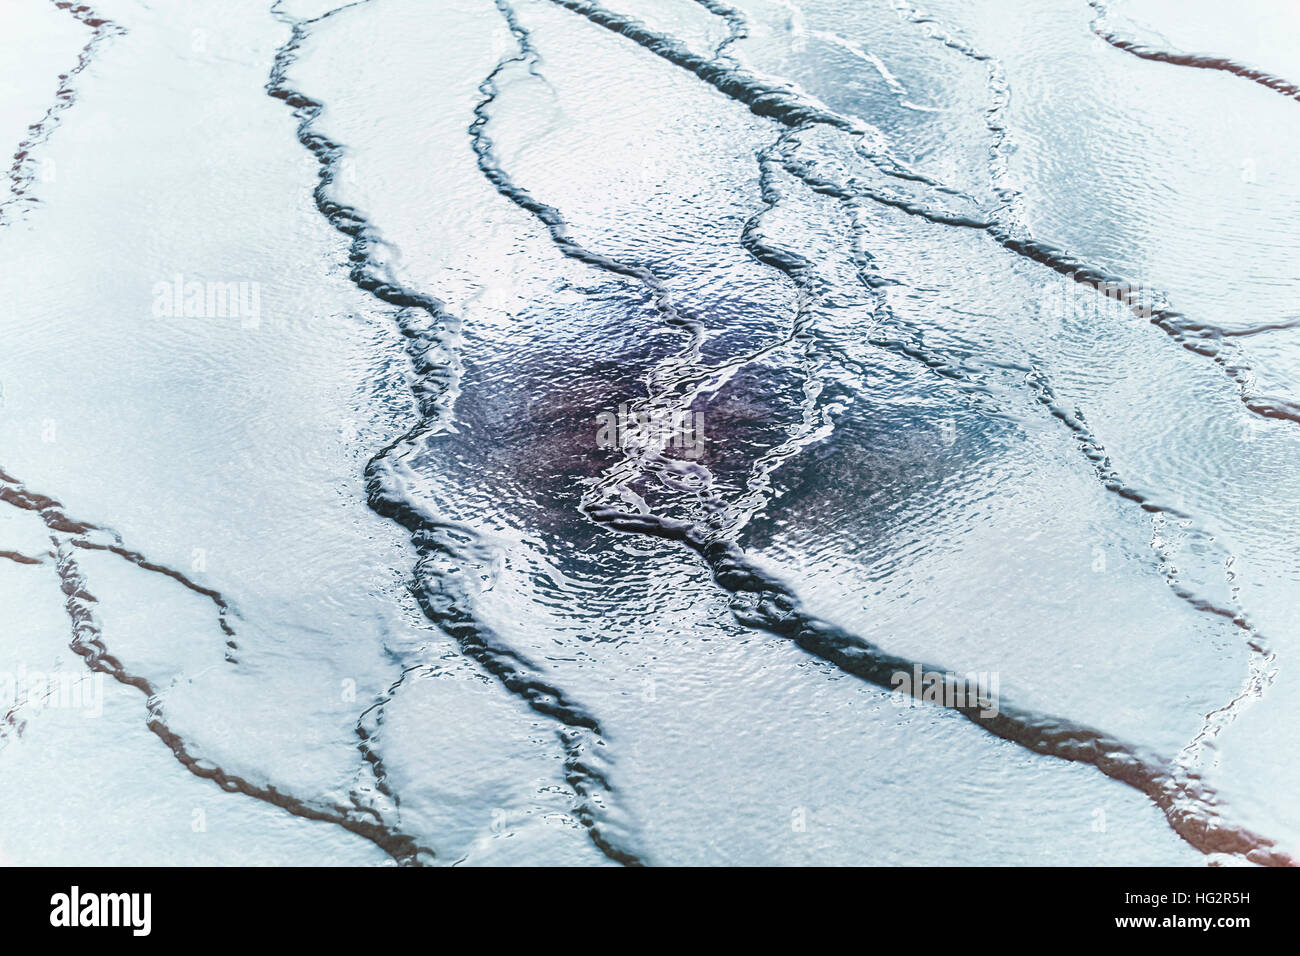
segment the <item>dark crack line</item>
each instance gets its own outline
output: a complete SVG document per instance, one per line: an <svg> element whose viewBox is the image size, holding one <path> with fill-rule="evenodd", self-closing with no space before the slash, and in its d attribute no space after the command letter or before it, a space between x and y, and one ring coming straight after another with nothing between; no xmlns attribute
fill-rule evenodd
<svg viewBox="0 0 1300 956"><path fill-rule="evenodd" d="M728 47L735 44L749 36L749 21L743 10L720 0L694 0L701 6L714 15L724 20L728 27L728 35L715 47L714 57L718 59L726 58L735 62L735 58L726 51Z"/></svg>
<svg viewBox="0 0 1300 956"><path fill-rule="evenodd" d="M723 370L699 368L704 331L701 324L682 315L664 277L650 266L639 262L630 263L596 252L573 239L562 213L514 182L498 161L487 128L491 118L491 107L499 94L498 79L512 64L526 64L531 74L537 76L538 53L527 30L522 26L508 0L493 0L518 45L518 52L501 60L479 87L484 98L475 106L474 119L468 130L481 173L503 198L537 219L546 229L553 244L563 256L590 267L644 286L659 317L669 326L680 329L687 335L687 344L653 370L645 381L646 393L628 402L632 414L648 416L651 421L666 421L687 407L704 381ZM623 457L597 486L604 492L612 488L624 493L637 478L655 475L668 482L679 464L663 454L663 449L651 443L644 447L622 448ZM667 429L650 429L651 433L668 433Z"/></svg>
<svg viewBox="0 0 1300 956"><path fill-rule="evenodd" d="M456 540L469 530L425 512L409 499L406 460L417 450L420 441L443 431L458 391L455 373L427 358L441 343L440 335L459 324L441 300L403 286L373 252L386 244L376 229L360 211L329 196L335 168L345 148L312 128L325 105L290 86L286 75L312 25L349 7L342 7L307 21L281 13L279 0L272 6L272 14L291 29L291 36L277 51L266 88L269 95L290 105L298 121L297 134L300 143L316 157L320 167L313 195L317 208L336 230L349 237L349 278L357 287L399 310L397 318L415 374L414 394L420 418L409 429L375 454L366 465L367 501L372 510L407 529L418 557L412 589L425 616L456 642L462 653L535 711L563 725L559 735L565 754L565 778L578 800L574 813L596 847L611 860L626 865L640 865L640 859L604 832L599 807L614 788L596 764L598 751L605 746L598 721L544 677L533 663L506 644L472 613L472 598L460 583L436 572L438 557L459 558ZM383 764L374 747L374 735L359 723L357 731L366 761L381 773ZM422 328L413 317L420 312L429 318L430 328Z"/></svg>
<svg viewBox="0 0 1300 956"><path fill-rule="evenodd" d="M1236 386L1242 404L1255 415L1300 424L1300 402L1252 393L1253 373L1215 327L1195 323L1126 279L1103 271L1055 245L1022 234L1022 230L996 218L941 210L858 183L847 184L816 174L809 166L792 163L786 167L818 191L837 196L850 195L873 200L938 224L983 230L1006 250L1048 268L1127 307L1136 316L1157 327L1187 351L1212 360ZM623 36L652 53L689 72L754 112L794 128L818 125L853 135L869 148L866 158L884 174L901 181L918 183L978 207L974 200L934 179L906 168L890 155L879 131L857 119L843 116L813 102L792 87L773 87L749 72L694 53L679 41L649 29L644 23L585 0L551 0L555 4L579 14L595 24Z"/></svg>
<svg viewBox="0 0 1300 956"><path fill-rule="evenodd" d="M109 37L124 35L127 31L115 23L96 14L89 6L67 0L53 0L54 6L69 13L93 32L81 50L76 65L58 77L60 85L54 102L39 121L28 126L26 136L19 144L12 158L8 173L10 197L0 204L0 224L4 221L7 210L16 205L27 206L38 201L28 193L36 177L32 152L45 143L59 126L62 114L76 102L76 93L71 84L72 78L85 70L93 59L98 46Z"/></svg>
<svg viewBox="0 0 1300 956"><path fill-rule="evenodd" d="M1092 765L1107 776L1140 790L1162 810L1174 831L1200 851L1236 853L1258 862L1289 865L1296 862L1266 837L1220 822L1213 794L1185 762L1162 758L1104 733L1059 717L1008 707L992 718L972 706L952 708L989 732L1041 754ZM732 610L740 623L786 637L806 651L868 682L893 690L897 674L910 674L917 665L927 671L946 672L889 654L863 639L802 611L793 592L750 561L738 544L719 534L715 522L683 522L648 513L630 513L617 507L590 502L584 509L595 520L619 530L662 537L685 543L700 555L713 572L716 583L733 595ZM580 0L552 0L636 42L726 91L716 80L739 72L703 61L673 40L651 32L639 22ZM953 222L989 231L1005 245L1078 280L1082 262L1073 273L1060 269L1062 253L1046 255L1047 245L1015 236L997 223ZM1086 454L1101 455L1098 466L1105 462L1104 452L1080 419L1058 407L1052 412L1074 432ZM762 248L755 257L794 276L807 268L798 258L783 259ZM863 198L878 199L820 180L809 187L847 202ZM782 108L776 116L796 133L811 124L829 125L818 115L798 122L799 112ZM1249 629L1240 613L1213 606L1175 588L1180 597ZM1038 371L1034 396L1052 410L1050 386ZM1130 497L1136 495L1111 476L1109 488ZM791 172L807 182L806 172L794 168ZM1138 498L1147 510L1163 510ZM1264 655L1264 648L1252 642L1252 649Z"/></svg>
<svg viewBox="0 0 1300 956"><path fill-rule="evenodd" d="M259 784L232 773L193 753L186 741L165 722L158 688L142 676L131 673L109 650L102 639L102 630L92 611L97 600L90 594L75 558L73 548L64 543L59 546L59 572L67 612L73 623L73 639L70 646L92 671L105 674L122 684L139 690L148 700L148 727L168 748L179 763L195 776L215 783L226 792L242 794L275 806L297 817L319 822L331 823L368 840L399 862L415 862L434 853L410 836L384 824L372 810L355 804L351 807L298 797L268 784Z"/></svg>
<svg viewBox="0 0 1300 956"><path fill-rule="evenodd" d="M1273 667L1275 656L1255 627L1248 620L1244 609L1236 599L1232 608L1200 596L1183 585L1169 555L1161 554L1160 571L1174 594L1197 611L1225 618L1246 633L1245 644L1249 656L1247 677L1242 690L1229 703L1205 716L1202 728L1182 754L1183 759L1200 759L1205 741L1220 734L1245 706L1261 697L1276 675ZM1055 391L1042 370L1036 368L1025 378L1040 403L1072 432L1082 452L1091 463L1104 487L1152 513L1162 514L1184 524L1183 534L1193 538L1202 549L1220 555L1221 571L1231 579L1229 569L1236 556L1217 544L1214 536L1182 509L1157 503L1151 495L1125 483L1113 467L1101 443L1088 426L1081 410L1068 411L1058 400ZM987 66L991 100L988 127L994 134L995 146L990 151L990 175L995 187L1005 167L1002 154L1007 134L1005 126L992 120L1009 103L1010 89L998 60L945 28L939 21L908 5L905 0L894 0L896 9L909 20L924 27L928 36L967 58ZM1179 325L1180 331L1199 340L1207 336L1242 336L1293 327L1299 320L1276 322L1231 332L1183 320ZM1000 190L1006 213L1018 206L1018 196L1009 200Z"/></svg>
<svg viewBox="0 0 1300 956"><path fill-rule="evenodd" d="M51 535L56 569L72 629L70 648L92 672L104 674L121 684L138 690L147 698L147 726L169 749L177 761L191 774L213 782L227 792L245 794L305 819L336 824L370 841L401 863L433 853L409 836L383 824L366 818L375 812L356 805L351 808L298 797L272 786L254 783L196 755L190 745L165 722L159 688L143 676L133 673L108 647L94 609L98 602L91 592L75 555L80 550L97 550L111 553L142 569L158 573L211 600L219 608L222 630L231 638L234 633L226 619L231 605L219 592L195 583L181 572L149 560L139 553L123 546L118 532L70 517L57 500L29 490L11 476L0 469L0 500L40 517ZM115 543L105 544L86 539L91 534L107 535Z"/></svg>
<svg viewBox="0 0 1300 956"><path fill-rule="evenodd" d="M1240 399L1249 411L1267 418L1300 421L1300 404L1284 399L1253 394L1254 376L1232 339L1274 329L1292 327L1293 322L1271 323L1237 332L1193 320L1169 307L1159 294L1154 301L1146 292L1124 278L1094 269L1055 246L1032 239L1020 215L1023 200L1018 192L1005 185L1008 129L1000 116L1010 102L1010 87L999 60L946 29L937 19L912 7L904 0L893 0L900 15L924 28L928 36L963 56L987 68L991 103L986 112L986 124L994 140L990 148L990 177L1001 202L999 212L984 228L1006 249L1034 260L1114 301L1123 304L1139 318L1149 321L1189 352L1211 359L1236 386Z"/></svg>
<svg viewBox="0 0 1300 956"><path fill-rule="evenodd" d="M29 555L13 550L0 550L0 558L22 565L38 565L43 564L54 555L48 552L43 555Z"/></svg>
<svg viewBox="0 0 1300 956"><path fill-rule="evenodd" d="M1160 564L1161 573L1173 593L1196 610L1226 619L1245 632L1252 665L1243 691L1229 703L1206 716L1200 731L1179 756L1177 768L1169 773L1168 786L1185 794L1200 793L1192 784L1191 765L1200 757L1204 744L1222 731L1242 706L1259 698L1273 677L1269 669L1275 658L1241 608L1226 608L1196 594L1183 585L1165 555ZM1058 399L1049 379L1039 368L1019 367L1036 401L1068 429L1085 458L1093 468L1104 488L1152 513L1159 513L1182 522L1193 522L1190 514L1159 502L1125 484L1110 462L1109 457L1079 411L1070 412ZM746 230L745 240L755 257L777 268L802 286L807 285L811 262L796 253L785 253L759 242L757 230ZM970 382L970 374L948 359L922 346L901 347L903 343L872 337L871 344L891 349L955 382ZM859 278L864 287L875 293L883 283L863 242L858 244ZM1202 544L1213 547L1213 537L1194 524L1185 530ZM768 210L780 201L780 195L765 186L764 197ZM855 233L861 230L853 216L853 199L845 198ZM780 136L769 152L778 151L793 131ZM880 297L877 309L893 317L887 303ZM1186 839L1189 826L1175 830ZM1172 797L1168 808L1158 802L1167 812L1176 805ZM717 534L710 529L705 540L713 540ZM1194 798L1188 795L1182 802L1183 807ZM1207 844L1192 843L1204 852Z"/></svg>
<svg viewBox="0 0 1300 956"><path fill-rule="evenodd" d="M1091 765L1108 777L1136 789L1155 803L1178 835L1201 852L1235 854L1265 865L1297 865L1297 861L1268 838L1222 821L1215 793L1186 765L1077 722L999 701L995 714L977 705L950 705L944 701L964 699L956 692L942 700L928 699L915 687L913 697L959 714L987 732L1043 756ZM806 652L866 682L891 691L914 686L911 676L917 672L947 676L952 673L940 667L891 654L861 637L804 611L793 591L749 559L738 543L716 537L707 523L682 521L594 506L588 510L594 519L620 531L655 536L683 543L698 554L713 575L715 582L732 596L731 610L741 624L786 638Z"/></svg>
<svg viewBox="0 0 1300 956"><path fill-rule="evenodd" d="M1300 100L1300 86L1283 78L1228 58L1173 50L1163 50L1134 40L1121 37L1103 27L1102 22L1110 15L1107 6L1100 0L1088 0L1095 13L1089 25L1094 34L1117 49L1145 60L1192 68L1224 72L1248 80L1293 100Z"/></svg>
<svg viewBox="0 0 1300 956"><path fill-rule="evenodd" d="M179 570L149 560L138 552L125 547L121 535L112 529L69 517L60 502L48 496L31 491L15 478L0 468L0 500L22 510L36 513L51 532L68 536L69 543L76 547L110 552L145 570L160 574L209 599L217 610L218 625L228 639L226 645L229 651L236 651L235 632L229 620L233 610L228 600L217 590L197 583ZM95 535L111 539L108 543L91 539ZM27 563L43 563L43 559L38 559Z"/></svg>

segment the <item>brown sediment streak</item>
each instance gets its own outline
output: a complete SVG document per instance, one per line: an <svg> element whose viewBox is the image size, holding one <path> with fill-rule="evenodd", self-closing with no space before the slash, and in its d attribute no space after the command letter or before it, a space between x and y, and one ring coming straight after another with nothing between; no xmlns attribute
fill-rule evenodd
<svg viewBox="0 0 1300 956"><path fill-rule="evenodd" d="M65 597L65 607L73 625L73 638L70 646L93 672L106 674L119 683L139 690L149 701L148 727L168 748L183 767L197 777L214 782L225 791L253 797L301 818L334 824L370 841L399 862L419 862L433 857L433 851L411 836L385 824L374 810L356 803L350 806L299 797L268 784L260 784L226 770L196 754L182 736L170 728L164 718L158 688L143 676L132 673L105 645L101 627L94 614L95 601L78 566L72 542L64 541L59 548L58 572Z"/></svg>
<svg viewBox="0 0 1300 956"><path fill-rule="evenodd" d="M1225 57L1159 49L1135 40L1123 38L1105 29L1101 24L1108 14L1107 6L1100 0L1088 0L1096 14L1090 24L1090 28L1094 34L1115 48L1145 60L1192 68L1223 72L1248 80L1293 100L1300 100L1300 85L1262 70Z"/></svg>
<svg viewBox="0 0 1300 956"><path fill-rule="evenodd" d="M0 559L8 560L18 564L27 565L37 565L44 564L48 558L53 556L49 553L42 555L27 555L17 551L9 550L0 550Z"/></svg>
<svg viewBox="0 0 1300 956"><path fill-rule="evenodd" d="M100 543L83 539L74 539L70 542L77 547L90 550L103 550L114 554L145 570L157 573L172 579L191 591L207 597L218 609L218 622L221 629L228 637L233 638L235 633L227 618L230 611L229 603L219 591L196 583L181 572L169 567L150 561L138 552L127 549L119 545Z"/></svg>
<svg viewBox="0 0 1300 956"><path fill-rule="evenodd" d="M179 570L149 560L143 555L124 546L120 534L100 525L75 519L69 516L61 502L49 496L29 490L17 479L0 469L0 500L22 510L36 513L52 534L69 536L69 541L74 547L107 551L115 554L146 570L163 575L208 598L217 609L219 625L228 638L227 647L232 650L236 647L234 642L235 632L228 619L232 609L228 600L218 590L198 584ZM111 543L93 540L96 535L109 538Z"/></svg>
<svg viewBox="0 0 1300 956"><path fill-rule="evenodd" d="M76 64L69 70L58 77L59 87L54 101L40 120L28 126L26 135L13 155L8 172L10 196L0 203L0 223L4 222L7 214L15 207L24 208L37 201L29 192L35 179L33 151L46 142L59 124L62 116L76 101L76 93L72 83L73 77L84 71L93 59L97 48L106 38L126 34L126 29L100 16L90 6L68 0L53 0L54 6L69 13L93 32L80 51Z"/></svg>
<svg viewBox="0 0 1300 956"><path fill-rule="evenodd" d="M374 843L399 862L419 862L433 857L433 851L410 836L383 823L374 810L354 802L352 807L299 797L268 784L260 784L230 772L197 755L191 745L165 722L158 688L144 676L132 672L108 647L95 612L96 600L76 559L78 550L97 550L111 553L145 570L162 575L209 599L218 607L221 627L229 639L235 634L226 618L231 606L220 592L194 582L182 572L153 561L123 545L119 534L101 525L72 519L56 499L27 489L11 475L0 469L0 501L37 514L49 530L54 548L55 565L72 631L70 646L92 672L101 673L144 694L148 702L147 726L168 748L178 762L193 775L214 782L227 792L241 793L280 808L293 815L316 821L333 823ZM111 538L111 544L89 539L91 535ZM228 649L234 647L233 640L227 640Z"/></svg>

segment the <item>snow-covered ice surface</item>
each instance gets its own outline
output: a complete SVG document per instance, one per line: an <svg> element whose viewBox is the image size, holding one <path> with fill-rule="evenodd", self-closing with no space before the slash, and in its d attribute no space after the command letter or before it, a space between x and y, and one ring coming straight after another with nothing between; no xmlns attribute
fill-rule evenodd
<svg viewBox="0 0 1300 956"><path fill-rule="evenodd" d="M0 128L11 150L0 216L0 859L18 864L1289 864L1300 854L1300 305L1300 15L1290 3L1002 0L412 0L156 3L8 0L0 9Z"/></svg>

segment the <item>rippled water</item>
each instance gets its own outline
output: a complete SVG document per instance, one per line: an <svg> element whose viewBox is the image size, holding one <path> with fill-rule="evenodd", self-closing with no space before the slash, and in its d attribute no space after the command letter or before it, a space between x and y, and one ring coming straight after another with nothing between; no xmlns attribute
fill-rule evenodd
<svg viewBox="0 0 1300 956"><path fill-rule="evenodd" d="M892 0L479 0L162 4L15 0L5 6L2 129L14 145L0 227L0 559L4 635L0 855L18 863L1291 864L1300 841L1297 693L1300 505L1300 270L1296 11L1277 3Z"/></svg>

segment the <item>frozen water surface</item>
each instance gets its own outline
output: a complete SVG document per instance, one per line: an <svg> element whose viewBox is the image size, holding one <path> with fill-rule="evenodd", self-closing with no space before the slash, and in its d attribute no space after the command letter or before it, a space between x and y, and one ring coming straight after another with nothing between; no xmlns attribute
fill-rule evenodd
<svg viewBox="0 0 1300 956"><path fill-rule="evenodd" d="M905 0L479 0L164 4L14 0L4 6L0 128L13 146L0 220L0 606L3 624L0 856L13 863L584 864L1287 864L1297 851L1300 462L1299 56L1290 4Z"/></svg>

